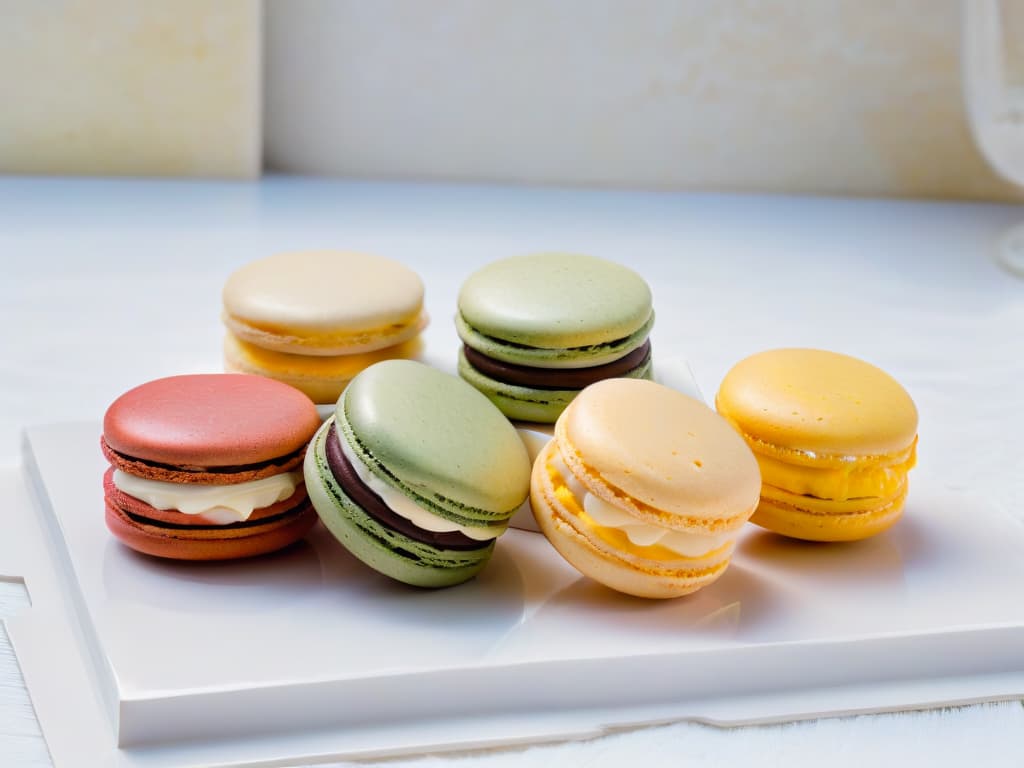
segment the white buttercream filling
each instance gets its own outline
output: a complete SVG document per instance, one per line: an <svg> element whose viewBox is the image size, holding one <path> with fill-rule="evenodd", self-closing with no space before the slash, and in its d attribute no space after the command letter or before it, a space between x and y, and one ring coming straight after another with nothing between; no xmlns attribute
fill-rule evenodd
<svg viewBox="0 0 1024 768"><path fill-rule="evenodd" d="M713 534L680 531L639 521L627 512L590 493L569 469L560 455L555 450L552 462L568 488L590 518L598 525L623 531L631 543L640 546L651 546L657 544L685 557L699 557L719 549L735 537L735 531Z"/></svg>
<svg viewBox="0 0 1024 768"><path fill-rule="evenodd" d="M407 496L376 476L356 454L344 438L340 430L336 429L336 436L341 449L362 482L378 496L391 511L422 529L431 532L459 532L474 540L484 541L496 538L505 528L466 526L447 520L420 506Z"/></svg>
<svg viewBox="0 0 1024 768"><path fill-rule="evenodd" d="M201 517L213 524L228 524L248 520L253 511L287 499L303 481L302 471L286 472L257 480L226 485L186 484L152 480L129 474L116 469L113 474L113 483L119 490L160 510L174 510L183 514Z"/></svg>

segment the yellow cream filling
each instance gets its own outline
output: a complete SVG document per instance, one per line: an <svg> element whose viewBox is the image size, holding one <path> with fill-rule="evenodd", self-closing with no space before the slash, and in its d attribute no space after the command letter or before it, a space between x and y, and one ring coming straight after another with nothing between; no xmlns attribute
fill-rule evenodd
<svg viewBox="0 0 1024 768"><path fill-rule="evenodd" d="M896 493L906 481L907 473L915 464L916 452L912 450L901 463L889 466L876 464L860 465L850 461L847 466L819 468L792 464L778 458L759 453L755 453L761 472L763 484L785 490L793 494L812 496L823 499L843 500L867 497L887 497Z"/></svg>
<svg viewBox="0 0 1024 768"><path fill-rule="evenodd" d="M406 359L416 356L422 350L422 340L417 337L397 345L376 351L346 355L326 356L299 355L265 349L235 337L226 343L235 345L238 354L248 365L262 370L271 371L277 375L324 378L351 379L365 368L380 361L398 358Z"/></svg>
<svg viewBox="0 0 1024 768"><path fill-rule="evenodd" d="M630 540L626 532L622 530L598 524L591 516L586 513L576 496L566 483L560 472L548 462L545 466L551 480L556 498L568 512L578 519L589 531L617 551L626 552L637 557L658 561L677 561L681 559L702 560L727 548L729 544L722 545L699 557L689 557L660 544L646 545L636 544Z"/></svg>
<svg viewBox="0 0 1024 768"><path fill-rule="evenodd" d="M414 312L394 322L379 327L354 330L342 330L326 331L266 322L262 321L256 322L225 313L226 319L239 327L240 331L244 329L288 338L294 344L310 347L328 347L356 345L380 338L397 335L411 326L425 324L422 307L418 307Z"/></svg>
<svg viewBox="0 0 1024 768"><path fill-rule="evenodd" d="M906 494L908 486L904 482L892 492L883 496L871 496L836 500L792 493L768 484L763 484L761 494L762 500L781 504L814 514L833 515L857 514L881 509L901 500Z"/></svg>

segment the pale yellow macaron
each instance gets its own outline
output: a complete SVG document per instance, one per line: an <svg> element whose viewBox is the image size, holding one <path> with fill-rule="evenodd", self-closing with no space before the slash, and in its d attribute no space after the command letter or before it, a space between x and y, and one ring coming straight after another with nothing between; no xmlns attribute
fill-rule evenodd
<svg viewBox="0 0 1024 768"><path fill-rule="evenodd" d="M223 289L223 320L229 331L224 348L226 370L264 375L298 387L318 403L334 403L349 380L366 367L384 359L415 357L418 353L417 337L428 321L423 307L424 289L418 274L396 261L379 256L342 251L320 250L276 254L247 264L230 275Z"/></svg>
<svg viewBox="0 0 1024 768"><path fill-rule="evenodd" d="M226 369L231 372L254 374L272 378L299 389L316 403L327 404L336 402L341 393L355 376L370 365L389 359L416 359L422 350L422 341L418 336L395 346L361 354L329 356L292 354L266 349L244 341L229 332L225 338L223 351Z"/></svg>
<svg viewBox="0 0 1024 768"><path fill-rule="evenodd" d="M815 349L776 349L746 357L726 374L716 398L716 408L746 440L757 457L763 480L760 503L752 522L791 537L819 541L845 541L862 539L887 529L901 517L907 492L907 474L916 461L918 412L909 394L893 377L871 364L843 354Z"/></svg>
<svg viewBox="0 0 1024 768"><path fill-rule="evenodd" d="M702 403L665 386L641 379L610 379L589 386L579 394L557 420L554 437L536 459L532 472L531 501L538 526L560 553L582 573L618 591L643 597L666 598L687 594L710 584L727 569L738 531L750 517L759 501L760 477L754 455L729 424Z"/></svg>

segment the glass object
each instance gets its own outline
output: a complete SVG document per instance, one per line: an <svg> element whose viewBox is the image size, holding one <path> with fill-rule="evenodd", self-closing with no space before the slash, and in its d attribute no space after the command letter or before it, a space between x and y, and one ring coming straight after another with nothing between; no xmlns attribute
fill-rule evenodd
<svg viewBox="0 0 1024 768"><path fill-rule="evenodd" d="M1024 188L1024 0L963 0L964 22L963 26L962 61L965 103L972 132L982 154L998 174L1015 185ZM998 258L1006 268L1024 278L1024 223L1006 232L1000 241Z"/></svg>

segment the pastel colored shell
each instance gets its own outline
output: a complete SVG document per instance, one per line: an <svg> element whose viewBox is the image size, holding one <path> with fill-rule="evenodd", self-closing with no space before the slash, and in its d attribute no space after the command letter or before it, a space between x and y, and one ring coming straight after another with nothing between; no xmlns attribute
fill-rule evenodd
<svg viewBox="0 0 1024 768"><path fill-rule="evenodd" d="M419 495L439 499L440 504L487 518L507 518L524 501L529 485L530 466L526 451L514 428L485 397L461 380L418 362L394 360L371 366L352 382L337 406L337 422L358 442L359 452L380 468L381 479L414 490Z"/></svg>
<svg viewBox="0 0 1024 768"><path fill-rule="evenodd" d="M582 392L557 423L555 431L564 457L587 488L603 498L632 507L638 517L655 522L674 521L698 528L736 527L748 518L759 494L760 477L754 455L727 422L704 404L660 384L644 380L612 379L593 385Z"/></svg>
<svg viewBox="0 0 1024 768"><path fill-rule="evenodd" d="M534 465L530 484L533 513L540 529L563 556L584 574L616 590L643 597L664 598L688 594L715 581L728 568L738 529L748 520L758 502L760 482L757 464L747 445L724 420L700 402L661 385L638 379L610 379L586 387L557 420L554 439L540 452Z"/></svg>
<svg viewBox="0 0 1024 768"><path fill-rule="evenodd" d="M246 557L270 552L296 542L316 523L316 515L301 483L285 499L251 501L248 518L221 523L205 514L219 509L215 500L209 510L200 507L186 515L171 503L160 509L120 488L115 469L134 477L133 491L160 506L164 503L137 490L139 479L169 484L159 495L170 499L185 486L220 499L223 489L241 489L243 484L294 470L302 462L305 446L321 423L314 405L304 394L284 384L260 377L237 374L202 374L163 378L138 386L116 399L106 411L101 448L112 466L104 476L105 520L109 531L131 548L150 555L183 560L210 560Z"/></svg>
<svg viewBox="0 0 1024 768"><path fill-rule="evenodd" d="M225 367L229 371L270 377L300 390L316 403L333 405L353 377L372 364L388 359L414 358L420 354L423 345L420 338L416 337L400 344L371 352L331 356L293 354L266 349L241 340L230 332L225 335L224 348Z"/></svg>
<svg viewBox="0 0 1024 768"><path fill-rule="evenodd" d="M906 450L914 440L918 424L918 412L911 397L893 377L869 363L844 354L814 349L776 349L755 354L736 364L723 379L716 400L718 411L750 437L780 448L834 455L883 455Z"/></svg>
<svg viewBox="0 0 1024 768"><path fill-rule="evenodd" d="M467 324L480 333L505 342L547 349L577 348L607 344L633 335L647 324L651 316L651 294L647 283L635 272L622 265L587 255L552 253L542 253L509 258L490 263L473 274L462 285L458 300L459 312Z"/></svg>
<svg viewBox="0 0 1024 768"><path fill-rule="evenodd" d="M320 423L315 407L308 397L287 385L261 377L238 374L195 374L169 377L151 381L129 390L114 401L106 412L103 425L104 440L112 450L131 458L188 468L230 467L262 463L295 453L304 447Z"/></svg>
<svg viewBox="0 0 1024 768"><path fill-rule="evenodd" d="M392 578L421 587L453 586L473 577L486 565L494 548L494 540L507 528L508 520L528 495L530 464L526 449L514 428L484 396L460 379L413 361L393 360L377 363L356 376L340 398L334 416L321 428L305 458L304 474L310 497L319 517L346 549L372 568Z"/></svg>
<svg viewBox="0 0 1024 768"><path fill-rule="evenodd" d="M653 374L648 336L654 321L650 289L641 276L624 266L591 256L556 253L543 253L509 258L491 263L471 275L464 283L459 294L456 330L465 347L459 352L458 373L491 400L509 419L553 423L581 389L595 381L616 377L648 378Z"/></svg>
<svg viewBox="0 0 1024 768"><path fill-rule="evenodd" d="M223 289L224 320L230 331L242 340L267 349L294 354L335 355L369 352L399 344L415 336L427 324L423 308L423 283L416 273L396 261L379 256L341 251L322 250L278 254L246 264L230 275Z"/></svg>

